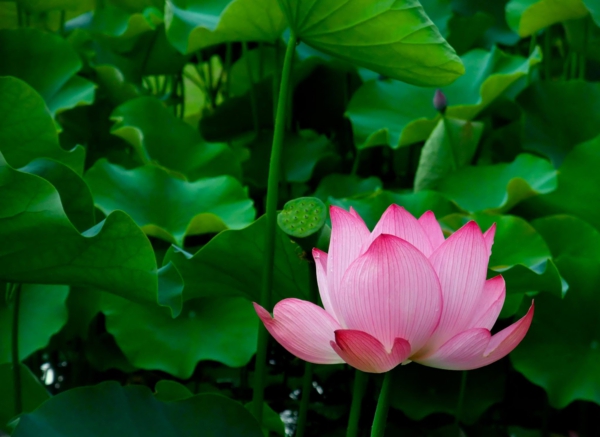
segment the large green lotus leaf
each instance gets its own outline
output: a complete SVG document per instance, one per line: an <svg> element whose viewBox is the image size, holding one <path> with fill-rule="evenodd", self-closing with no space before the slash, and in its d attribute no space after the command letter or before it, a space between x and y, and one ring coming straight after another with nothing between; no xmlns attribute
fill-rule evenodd
<svg viewBox="0 0 600 437"><path fill-rule="evenodd" d="M521 154L511 163L505 163L481 166L470 166L462 168L440 180L437 185L437 191L454 202L465 211L472 212L504 213L525 199L541 194L545 194L555 190L557 183L556 172L550 163L544 159L528 154Z"/></svg>
<svg viewBox="0 0 600 437"><path fill-rule="evenodd" d="M202 297L242 296L252 301L259 301L263 270L266 224L266 218L263 216L249 226L241 230L227 230L217 235L197 252L193 256L174 247L165 255L165 262L171 261L177 268L185 281L184 300ZM272 304L289 296L307 300L309 293L309 266L303 257L302 249L277 227L276 236L274 278L272 293ZM244 262L231 262L235 259L240 259Z"/></svg>
<svg viewBox="0 0 600 437"><path fill-rule="evenodd" d="M326 202L329 197L338 198L347 198L371 193L383 189L383 182L378 178L373 176L368 178L361 178L355 175L333 174L329 174L320 180L318 187L313 196L317 197Z"/></svg>
<svg viewBox="0 0 600 437"><path fill-rule="evenodd" d="M57 129L42 97L32 88L28 84L17 78L11 77L0 77L0 151L11 166L16 167L22 167L35 158L42 157L52 158L65 164L80 174L82 174L85 151L81 146L69 151L63 150L59 144Z"/></svg>
<svg viewBox="0 0 600 437"><path fill-rule="evenodd" d="M236 179L230 176L224 176L200 179L194 182L189 182L174 176L159 167L149 165L128 170L102 159L98 161L86 174L85 178L93 194L96 205L106 214L119 210L126 211L147 234L181 245L186 235L196 235L206 233L215 233L227 228L237 229L245 227L254 220L255 212L252 200L248 198L247 192Z"/></svg>
<svg viewBox="0 0 600 437"><path fill-rule="evenodd" d="M287 25L285 18L278 5L276 0L171 0L166 3L165 11L167 34L169 41L182 53L191 53L200 49L225 42L240 41L259 41L272 42L280 38Z"/></svg>
<svg viewBox="0 0 600 437"><path fill-rule="evenodd" d="M311 178L314 169L318 162L326 157L335 156L332 143L323 135L319 135L312 131L302 131L297 135L288 135L284 138L283 153L283 169L282 179L288 182L306 182ZM268 168L271 152L273 136L273 131L262 131L248 146L250 153L250 159L244 162L243 166L245 179L260 187L267 187Z"/></svg>
<svg viewBox="0 0 600 437"><path fill-rule="evenodd" d="M247 364L256 351L257 329L257 318L251 302L241 297L214 297L194 299L186 302L181 314L176 318L172 318L167 308L143 306L114 296L105 295L102 310L106 317L106 330L114 336L119 347L134 366L143 369L164 371L182 379L186 379L191 377L198 362L205 360L216 361L232 367L239 367Z"/></svg>
<svg viewBox="0 0 600 437"><path fill-rule="evenodd" d="M433 211L438 218L456 212L456 209L452 203L436 192L426 190L416 193L396 193L384 190L379 190L369 194L352 198L336 199L331 197L328 199L330 204L339 206L346 209L353 207L363 219L369 228L373 228L378 221L385 210L392 204L396 204L404 207L412 214L417 217L429 210Z"/></svg>
<svg viewBox="0 0 600 437"><path fill-rule="evenodd" d="M385 0L374 3L368 0L357 0L350 2L342 0L280 0L280 4L295 35L305 43L323 52L340 58L377 72L385 76L422 86L441 86L451 83L464 73L465 69L457 55L440 34L437 28L428 17L417 0Z"/></svg>
<svg viewBox="0 0 600 437"><path fill-rule="evenodd" d="M461 385L462 372L449 372L444 370L429 368L416 364L411 364L404 366L399 366L394 371L391 405L401 410L412 420L421 420L432 413L445 413L455 416ZM493 365L468 372L461 416L461 421L468 424L472 424L492 405L503 400L505 381L505 373L501 365Z"/></svg>
<svg viewBox="0 0 600 437"><path fill-rule="evenodd" d="M579 81L539 82L534 83L518 96L518 101L524 112L523 148L549 156L556 167L560 165L567 154L576 145L600 135L600 111L596 110L600 98L600 83Z"/></svg>
<svg viewBox="0 0 600 437"><path fill-rule="evenodd" d="M511 28L522 37L530 36L540 30L553 24L569 20L581 18L589 14L589 12L582 0L510 0L506 6L506 15L507 21Z"/></svg>
<svg viewBox="0 0 600 437"><path fill-rule="evenodd" d="M68 319L67 310L65 302L69 293L69 287L61 285L49 285L23 284L20 297L19 324L19 356L22 361L36 351L48 345L51 337L62 329ZM14 308L14 300L8 303L4 299L0 299L0 364L11 363L11 351L12 343L11 339ZM4 291L6 287L5 283L0 282L0 289Z"/></svg>
<svg viewBox="0 0 600 437"><path fill-rule="evenodd" d="M117 108L111 115L111 119L116 122L110 132L124 139L132 145L145 162L154 162L169 169L185 174L190 179L227 174L237 176L241 173L240 167L233 153L226 144L205 142L197 130L178 118L157 99L152 97L142 97L128 101Z"/></svg>
<svg viewBox="0 0 600 437"><path fill-rule="evenodd" d="M134 38L146 32L155 30L163 21L163 16L161 11L154 7L148 7L140 12L131 13L122 8L109 4L102 8L97 8L92 12L87 13L68 23L67 29L82 28L94 33L109 37L118 38L121 44L127 44L127 40Z"/></svg>
<svg viewBox="0 0 600 437"><path fill-rule="evenodd" d="M600 185L600 136L589 141L576 146L566 157L558 172L558 186L554 192L528 200L523 206L525 211L530 215L536 217L550 214L563 213L573 214L587 221L600 230L600 205L593 200L597 198L597 190Z"/></svg>
<svg viewBox="0 0 600 437"><path fill-rule="evenodd" d="M62 206L67 217L80 233L92 227L95 223L94 204L91 192L87 184L70 168L56 161L44 158L40 158L32 161L27 165L19 169L20 171L37 175L45 179L51 183L59 193Z"/></svg>
<svg viewBox="0 0 600 437"><path fill-rule="evenodd" d="M590 13L592 18L597 26L600 26L600 1L596 0L583 0L584 3Z"/></svg>
<svg viewBox="0 0 600 437"><path fill-rule="evenodd" d="M354 94L348 106L346 115L351 119L356 145L360 148L382 145L389 145L394 148L412 144L427 139L437 123L437 113L432 104L434 91L392 80L376 80L367 82ZM527 75L531 67L541 61L541 53L537 48L529 58L509 55L494 47L490 52L480 49L475 49L461 56L467 72L449 86L442 88L449 105L446 114L450 117L467 120L474 118L519 79Z"/></svg>
<svg viewBox="0 0 600 437"><path fill-rule="evenodd" d="M600 233L584 221L571 216L553 216L536 220L532 223L548 243L557 265L570 285L569 291L563 300L545 293L536 297L536 313L528 333L520 346L510 355L514 367L532 382L544 388L553 407L561 409L576 400L588 400L600 404L600 392L596 389L600 384L600 372L597 364L600 359L600 326L597 321L600 310Z"/></svg>
<svg viewBox="0 0 600 437"><path fill-rule="evenodd" d="M438 180L461 167L465 166L471 163L483 131L483 122L473 122L446 117L442 117L426 142L421 152L419 163L416 173L414 185L415 192L427 189L434 189Z"/></svg>
<svg viewBox="0 0 600 437"><path fill-rule="evenodd" d="M0 204L0 239L3 243L0 249L0 279L12 282L80 285L99 288L135 301L151 304L159 303L171 307L175 315L181 307L180 293L183 285L176 269L169 263L158 271L153 249L147 238L131 218L121 211L114 212L103 221L81 233L73 225L64 212L59 193L52 184L39 176L16 170L9 166L0 153L0 190L3 200Z"/></svg>
<svg viewBox="0 0 600 437"><path fill-rule="evenodd" d="M31 372L27 366L21 364L21 384L22 404L23 412L29 412L34 410L51 396L43 386L38 378ZM7 363L5 364L0 364L0 387L2 387L2 395L0 398L0 429L5 429L5 426L16 414L14 402L14 374L12 364Z"/></svg>
<svg viewBox="0 0 600 437"><path fill-rule="evenodd" d="M185 386L175 381L169 380L161 380L156 383L154 390L154 394L156 399L167 402L172 401L176 401L192 397L194 394Z"/></svg>
<svg viewBox="0 0 600 437"><path fill-rule="evenodd" d="M562 278L553 261L551 252L543 238L527 221L517 216L509 215L493 215L479 213L471 215L454 214L445 217L441 220L444 230L453 232L471 220L475 220L484 232L495 223L496 227L495 239L489 263L489 278L501 273L506 281L508 294L521 294L532 291L542 291L554 294L559 297L563 297L569 287Z"/></svg>
<svg viewBox="0 0 600 437"><path fill-rule="evenodd" d="M75 49L64 39L57 35L43 32L36 29L22 28L11 30L0 30L0 57L3 61L0 65L0 76L15 76L25 81L37 91L44 99L52 114L71 108L79 104L92 104L94 97L95 84L81 77L75 78L76 73L82 68L82 63Z"/></svg>
<svg viewBox="0 0 600 437"><path fill-rule="evenodd" d="M13 433L13 437L38 437L42 436L63 437L129 437L133 436L156 437L174 436L183 437L197 437L200 431L203 437L263 437L260 427L252 415L239 403L217 394L202 394L178 401L164 402L156 399L147 387L138 385L120 386L117 382L111 381L94 386L77 388L62 393L49 400L33 412L23 415Z"/></svg>

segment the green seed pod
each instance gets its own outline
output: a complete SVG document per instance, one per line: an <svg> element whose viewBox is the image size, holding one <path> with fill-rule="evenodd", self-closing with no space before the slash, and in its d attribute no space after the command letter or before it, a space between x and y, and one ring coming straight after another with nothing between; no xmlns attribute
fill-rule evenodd
<svg viewBox="0 0 600 437"><path fill-rule="evenodd" d="M279 214L277 220L279 226L284 232L293 237L300 238L305 238L318 232L324 226L327 215L327 209L324 203L320 199L312 197L302 197L290 201L285 204L283 209Z"/></svg>

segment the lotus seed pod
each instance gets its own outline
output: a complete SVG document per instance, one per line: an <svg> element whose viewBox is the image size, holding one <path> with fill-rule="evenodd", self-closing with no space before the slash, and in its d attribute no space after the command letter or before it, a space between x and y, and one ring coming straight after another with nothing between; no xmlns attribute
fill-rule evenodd
<svg viewBox="0 0 600 437"><path fill-rule="evenodd" d="M285 204L283 209L279 214L277 219L279 227L290 236L298 238L304 238L314 234L320 230L325 224L327 213L327 209L324 203L320 199L312 197L302 197L290 201Z"/></svg>

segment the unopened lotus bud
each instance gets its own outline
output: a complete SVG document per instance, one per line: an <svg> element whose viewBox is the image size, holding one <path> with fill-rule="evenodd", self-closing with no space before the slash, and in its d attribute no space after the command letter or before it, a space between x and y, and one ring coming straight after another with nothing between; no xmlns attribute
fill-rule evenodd
<svg viewBox="0 0 600 437"><path fill-rule="evenodd" d="M433 105L436 110L443 114L444 114L447 107L447 101L446 97L443 92L439 89L438 88L435 92L433 100Z"/></svg>

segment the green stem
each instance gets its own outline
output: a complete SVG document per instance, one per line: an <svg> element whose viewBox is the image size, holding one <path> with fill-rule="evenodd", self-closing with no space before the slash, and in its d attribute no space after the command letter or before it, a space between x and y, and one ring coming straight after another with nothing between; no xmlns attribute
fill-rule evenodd
<svg viewBox="0 0 600 437"><path fill-rule="evenodd" d="M21 288L20 284L13 284L11 293L13 301L13 318L11 338L12 354L12 365L13 369L14 391L15 415L19 415L22 411L22 399L21 376L21 371L19 353L19 318L20 300Z"/></svg>
<svg viewBox="0 0 600 437"><path fill-rule="evenodd" d="M362 406L362 401L366 390L368 379L368 374L358 370L355 370L355 375L349 421L348 424L346 437L357 437L359 433L359 423Z"/></svg>
<svg viewBox="0 0 600 437"><path fill-rule="evenodd" d="M357 148L355 152L353 164L351 171L351 175L356 175L359 167L360 161L360 155L361 149L359 149Z"/></svg>
<svg viewBox="0 0 600 437"><path fill-rule="evenodd" d="M455 415L455 425L459 430L460 424L464 402L466 388L467 376L468 375L467 371L463 371L461 377L460 389L457 404Z"/></svg>
<svg viewBox="0 0 600 437"><path fill-rule="evenodd" d="M249 54L247 42L243 41L242 44L243 56L245 59L246 67L248 75L248 79L250 84L250 97L251 101L252 111L253 126L255 134L258 134L260 129L259 122L258 105L255 86Z"/></svg>
<svg viewBox="0 0 600 437"><path fill-rule="evenodd" d="M211 59L213 58L209 56L206 64L207 68L207 86L208 94L212 109L216 107L216 99L214 87L214 83L212 64Z"/></svg>
<svg viewBox="0 0 600 437"><path fill-rule="evenodd" d="M385 375L383 384L378 401L372 428L371 437L384 437L390 401L391 385L393 375L393 371L388 371Z"/></svg>
<svg viewBox="0 0 600 437"><path fill-rule="evenodd" d="M65 28L66 16L66 12L64 9L60 11L60 17L59 32L61 36L64 36L65 34Z"/></svg>
<svg viewBox="0 0 600 437"><path fill-rule="evenodd" d="M573 51L570 58L570 68L569 79L575 79L577 76L578 58L578 54Z"/></svg>
<svg viewBox="0 0 600 437"><path fill-rule="evenodd" d="M230 94L230 81L232 61L232 55L233 47L231 42L226 43L225 66L225 71L226 75L225 80L226 78L224 89L224 96L228 98Z"/></svg>
<svg viewBox="0 0 600 437"><path fill-rule="evenodd" d="M286 115L286 105L285 98L288 94L296 41L295 33L291 32L284 61L275 126L269 169L266 206L267 228L265 239L265 252L260 303L264 307L270 307L270 298L272 288L277 220L277 209L282 150ZM268 334L263 324L259 321L259 330L256 359L253 400L255 418L262 423L262 410L264 398L264 391Z"/></svg>
<svg viewBox="0 0 600 437"><path fill-rule="evenodd" d="M279 98L279 90L281 78L280 70L280 41L276 40L274 45L275 55L275 67L273 77L273 88L272 92L273 96L272 98L273 104L273 118L275 121L277 114L277 102Z"/></svg>
<svg viewBox="0 0 600 437"><path fill-rule="evenodd" d="M543 55L544 59L544 74L546 80L551 80L551 27L547 27L544 34L544 51Z"/></svg>
<svg viewBox="0 0 600 437"><path fill-rule="evenodd" d="M314 370L314 364L306 361L305 365L305 369L303 379L303 383L301 395L301 399L295 437L303 437L306 429L307 416L309 408L310 394L312 386L312 382Z"/></svg>
<svg viewBox="0 0 600 437"><path fill-rule="evenodd" d="M25 27L25 12L23 6L22 6L20 1L17 1L16 4L17 9L17 13L18 27L20 28Z"/></svg>
<svg viewBox="0 0 600 437"><path fill-rule="evenodd" d="M584 37L582 53L579 56L579 79L585 80L587 60L587 49L589 33L589 19L586 19L584 23Z"/></svg>
<svg viewBox="0 0 600 437"><path fill-rule="evenodd" d="M530 39L529 52L529 57L533 52L537 44L537 34L538 33L534 32L531 37Z"/></svg>

